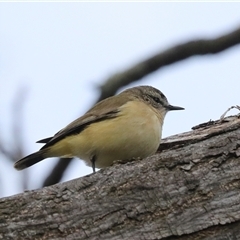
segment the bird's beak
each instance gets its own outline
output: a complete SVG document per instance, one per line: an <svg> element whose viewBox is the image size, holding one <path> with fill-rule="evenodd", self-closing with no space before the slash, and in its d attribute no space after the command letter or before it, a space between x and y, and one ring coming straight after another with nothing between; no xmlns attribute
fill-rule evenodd
<svg viewBox="0 0 240 240"><path fill-rule="evenodd" d="M171 111L174 110L184 110L184 108L177 106L170 105L166 106L167 110Z"/></svg>

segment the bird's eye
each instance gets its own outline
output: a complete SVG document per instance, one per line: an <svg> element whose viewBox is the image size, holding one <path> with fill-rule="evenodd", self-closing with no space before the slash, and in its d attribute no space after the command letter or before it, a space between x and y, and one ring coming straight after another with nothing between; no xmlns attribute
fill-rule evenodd
<svg viewBox="0 0 240 240"><path fill-rule="evenodd" d="M155 102L159 104L160 102L161 104L161 100L157 97L152 97Z"/></svg>
<svg viewBox="0 0 240 240"><path fill-rule="evenodd" d="M159 104L162 104L163 105L162 99L156 96L148 95L144 97L145 101L148 102L153 102L149 100L153 100L155 103Z"/></svg>

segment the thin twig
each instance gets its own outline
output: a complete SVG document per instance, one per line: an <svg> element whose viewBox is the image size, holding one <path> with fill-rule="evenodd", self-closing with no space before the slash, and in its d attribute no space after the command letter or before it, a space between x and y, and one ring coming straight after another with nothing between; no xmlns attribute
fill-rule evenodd
<svg viewBox="0 0 240 240"><path fill-rule="evenodd" d="M221 114L220 121L224 121L223 120L225 116L230 110L235 108L236 109L240 111L240 106L238 105L234 106L229 107L222 115Z"/></svg>

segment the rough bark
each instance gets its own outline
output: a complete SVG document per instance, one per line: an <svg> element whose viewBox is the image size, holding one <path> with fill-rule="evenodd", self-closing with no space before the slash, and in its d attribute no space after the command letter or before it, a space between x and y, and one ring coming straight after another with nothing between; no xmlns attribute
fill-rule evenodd
<svg viewBox="0 0 240 240"><path fill-rule="evenodd" d="M142 160L138 160L123 164L119 163L106 169L84 177L38 190L30 191L7 198L0 199L0 239L152 239L240 239L240 123L240 119L236 115L217 122L211 122L196 127L192 131L167 138L162 143L157 154Z"/></svg>

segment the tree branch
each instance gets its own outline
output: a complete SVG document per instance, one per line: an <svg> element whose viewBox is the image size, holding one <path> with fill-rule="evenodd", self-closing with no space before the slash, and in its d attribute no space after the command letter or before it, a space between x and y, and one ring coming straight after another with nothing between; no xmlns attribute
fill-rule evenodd
<svg viewBox="0 0 240 240"><path fill-rule="evenodd" d="M0 238L7 239L67 239L135 239L194 239L239 239L240 233L240 196L239 192L240 184L240 120L236 115L219 121L209 123L199 126L192 131L170 137L164 140L159 149L160 153L142 160L112 166L93 174L77 179L38 190L28 192L0 200Z"/></svg>
<svg viewBox="0 0 240 240"><path fill-rule="evenodd" d="M12 135L11 135L13 143L11 146L7 145L0 137L0 154L1 154L6 157L6 159L12 162L13 163L20 159L24 157L23 142L23 111L25 106L28 90L25 86L21 86L18 90L13 100L14 100L12 106ZM28 172L27 170L23 176L22 174L22 189L28 189Z"/></svg>
<svg viewBox="0 0 240 240"><path fill-rule="evenodd" d="M232 32L213 39L199 39L194 40L181 44L179 44L162 52L157 53L156 55L149 58L137 64L122 72L117 73L106 80L104 84L100 87L101 93L99 97L97 102L115 94L118 89L140 79L153 72L165 66L181 61L190 57L198 55L215 54L225 50L240 43L240 27ZM62 161L59 161L45 181L43 186L48 186L57 183L56 180L62 177L56 169L61 169L63 174L70 162L67 164ZM58 174L58 178L54 177Z"/></svg>
<svg viewBox="0 0 240 240"><path fill-rule="evenodd" d="M107 79L101 87L101 94L98 101L100 101L106 98L115 94L118 89L140 79L157 70L165 66L181 61L190 57L198 55L215 54L223 51L227 49L240 43L240 27L232 32L213 39L198 39L194 40L181 44L179 44L155 55L137 64L122 72L116 74Z"/></svg>
<svg viewBox="0 0 240 240"><path fill-rule="evenodd" d="M44 180L43 187L45 186L49 186L54 184L60 182L60 181L63 176L65 171L70 164L71 164L72 160L71 158L60 158L58 162L54 167L47 178Z"/></svg>

